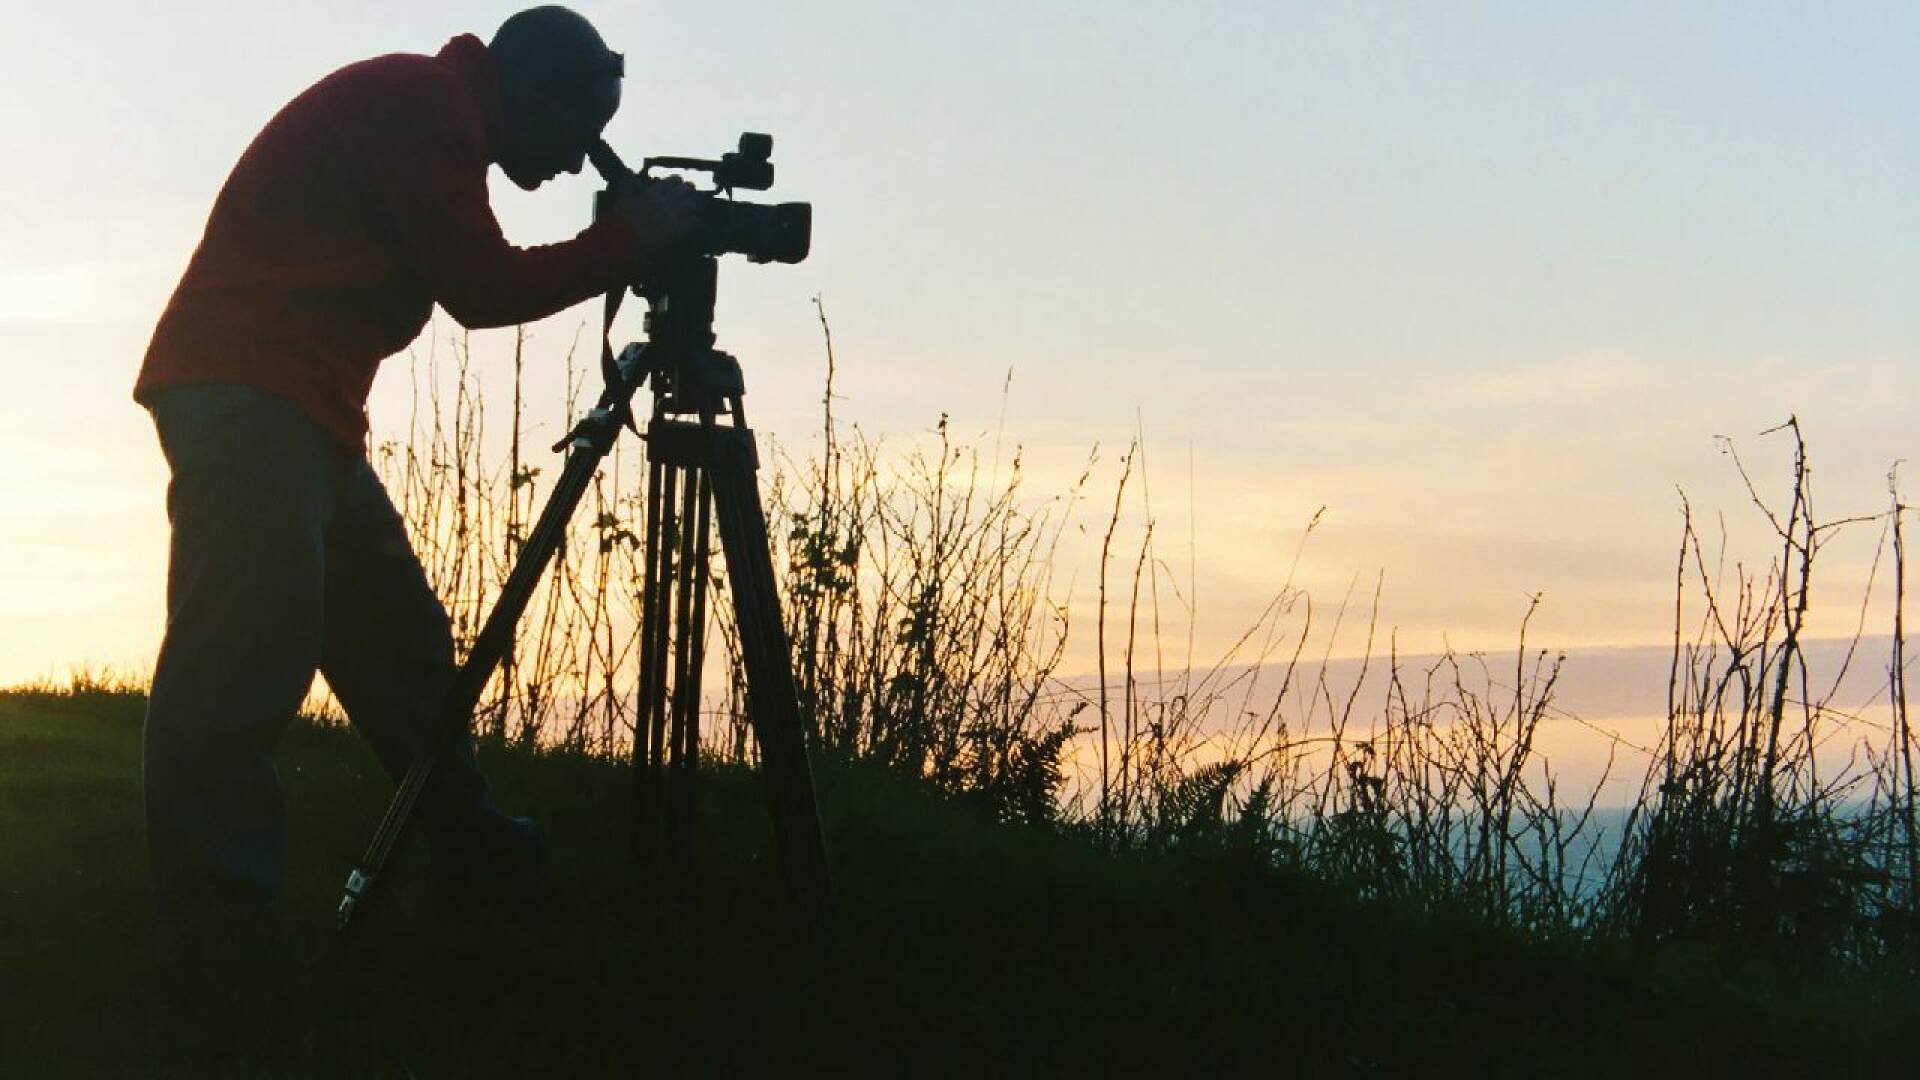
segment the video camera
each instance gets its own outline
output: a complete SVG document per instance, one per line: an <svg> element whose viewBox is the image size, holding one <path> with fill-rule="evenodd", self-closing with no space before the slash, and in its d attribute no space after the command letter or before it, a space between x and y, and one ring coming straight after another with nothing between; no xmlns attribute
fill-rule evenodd
<svg viewBox="0 0 1920 1080"><path fill-rule="evenodd" d="M630 170L604 141L595 142L588 156L608 186L595 200L595 219L611 212L615 196L628 185L652 183L654 168L706 172L713 178L714 190L701 192L706 201L689 244L699 255L745 254L751 262L798 263L807 257L810 245L811 205L799 202L768 205L733 200L734 189L761 191L771 188L775 169L771 162L772 136L759 133L742 133L737 150L723 154L719 160L678 157L647 157L638 173Z"/></svg>

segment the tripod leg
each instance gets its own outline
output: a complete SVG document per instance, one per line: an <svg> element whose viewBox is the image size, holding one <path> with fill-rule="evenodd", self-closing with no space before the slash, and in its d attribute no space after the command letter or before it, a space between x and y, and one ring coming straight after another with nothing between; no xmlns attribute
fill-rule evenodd
<svg viewBox="0 0 1920 1080"><path fill-rule="evenodd" d="M831 879L791 667L791 652L776 592L766 525L754 474L752 435L742 428L720 429L709 425L710 465L716 513L729 574L743 660L747 670L750 716L760 748L790 900L800 920L815 930L826 931L832 919Z"/></svg>
<svg viewBox="0 0 1920 1080"><path fill-rule="evenodd" d="M653 644L653 668L656 678L648 691L651 705L649 739L650 759L657 768L665 764L665 737L668 718L668 664L671 641L674 594L675 562L680 542L681 527L676 504L681 472L680 468L669 466L665 471L661 494L661 527L658 553L659 603L655 612L656 632Z"/></svg>
<svg viewBox="0 0 1920 1080"><path fill-rule="evenodd" d="M651 863L657 855L661 823L661 802L664 795L662 734L667 698L665 662L671 603L671 558L676 544L672 497L676 467L655 461L649 471L645 550L646 570L642 594L640 672L634 748L634 816L631 839L636 857Z"/></svg>
<svg viewBox="0 0 1920 1080"><path fill-rule="evenodd" d="M698 563L706 515L703 500L706 491L704 471L696 466L685 469L680 494L677 576L673 609L673 653L672 718L668 741L667 836L672 855L684 868L690 864L693 830L692 774L697 762L699 689L694 646L703 628L695 615L698 588L696 574L704 585L704 568Z"/></svg>
<svg viewBox="0 0 1920 1080"><path fill-rule="evenodd" d="M696 471L698 491L694 529L692 616L687 624L690 636L690 658L688 667L687 690L688 709L691 720L684 755L686 766L681 775L681 797L686 808L686 820L691 821L699 750L698 712L702 698L701 688L704 665L707 601L709 582L712 493L710 474L704 469Z"/></svg>
<svg viewBox="0 0 1920 1080"><path fill-rule="evenodd" d="M604 406L596 409L574 429L564 470L534 526L455 680L435 725L431 749L417 760L400 784L363 857L350 873L337 910L337 926L343 931L349 928L384 878L387 865L409 835L419 800L433 781L442 753L471 722L472 713L489 679L512 644L515 624L529 603L555 551L564 543L567 523L587 489L619 430L614 411ZM630 397L631 383L622 389Z"/></svg>

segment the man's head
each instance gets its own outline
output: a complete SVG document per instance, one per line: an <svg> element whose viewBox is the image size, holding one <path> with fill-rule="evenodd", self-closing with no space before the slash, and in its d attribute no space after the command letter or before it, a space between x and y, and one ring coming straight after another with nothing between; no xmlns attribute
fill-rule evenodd
<svg viewBox="0 0 1920 1080"><path fill-rule="evenodd" d="M543 6L516 13L501 25L488 47L498 74L503 108L495 158L508 177L521 189L532 190L561 172L578 173L587 150L619 107L623 64L620 54L612 52L586 18L562 6Z"/></svg>

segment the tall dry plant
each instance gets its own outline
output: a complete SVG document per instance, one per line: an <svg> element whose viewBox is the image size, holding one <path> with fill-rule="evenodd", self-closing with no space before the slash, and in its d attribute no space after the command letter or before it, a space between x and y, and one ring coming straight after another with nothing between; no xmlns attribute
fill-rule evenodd
<svg viewBox="0 0 1920 1080"><path fill-rule="evenodd" d="M1760 496L1730 440L1726 446L1747 491L1779 542L1779 553L1761 573L1725 565L1724 548L1711 564L1686 503L1676 576L1675 630L1666 727L1629 818L1626 836L1608 876L1603 912L1615 931L1649 942L1702 937L1820 959L1839 957L1866 965L1911 952L1915 897L1914 745L1905 701L1903 507L1893 475L1888 476L1893 505L1886 514L1822 521L1815 516L1806 445L1796 417L1768 432L1792 438L1792 480L1783 514ZM1814 681L1805 653L1813 572L1822 546L1837 530L1877 520L1884 524L1880 554L1891 536L1895 579L1888 685L1893 723L1885 726L1843 708L1834 701L1864 632L1866 605L1842 664L1829 684ZM1824 748L1836 738L1856 751L1847 764L1826 770Z"/></svg>

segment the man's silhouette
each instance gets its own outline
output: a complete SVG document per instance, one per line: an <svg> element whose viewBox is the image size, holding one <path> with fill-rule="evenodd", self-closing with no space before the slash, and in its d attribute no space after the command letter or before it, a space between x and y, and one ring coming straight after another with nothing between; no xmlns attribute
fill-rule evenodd
<svg viewBox="0 0 1920 1080"><path fill-rule="evenodd" d="M251 142L217 198L199 246L158 324L133 393L152 413L171 476L166 503L172 528L165 637L157 661L145 726L145 793L157 909L168 923L213 923L269 910L284 882L285 822L273 750L319 669L390 775L402 776L426 744L428 724L454 672L449 620L410 546L403 523L366 460L366 399L378 365L418 336L436 302L468 328L535 321L642 274L692 227L693 189L676 181L656 183L568 242L524 249L508 245L489 206L486 177L491 164L529 191L563 171L574 173L620 103L621 61L585 19L561 7L539 7L508 18L490 43L461 34L432 56L394 53L333 72L286 105ZM463 741L422 809L438 885L513 897L544 874L544 845L533 823L497 811Z"/></svg>

